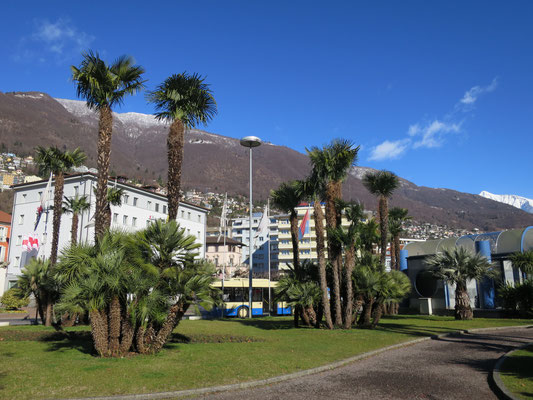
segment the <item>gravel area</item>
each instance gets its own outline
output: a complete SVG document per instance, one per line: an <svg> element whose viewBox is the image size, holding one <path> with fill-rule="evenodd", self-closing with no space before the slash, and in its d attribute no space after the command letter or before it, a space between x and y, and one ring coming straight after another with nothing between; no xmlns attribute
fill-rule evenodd
<svg viewBox="0 0 533 400"><path fill-rule="evenodd" d="M226 392L199 398L214 399L321 399L325 398L350 399L498 399L489 385L489 374L498 358L514 348L533 341L533 328L491 331L481 333L461 334L428 341L390 351L362 360L341 368L273 385L246 390Z"/></svg>

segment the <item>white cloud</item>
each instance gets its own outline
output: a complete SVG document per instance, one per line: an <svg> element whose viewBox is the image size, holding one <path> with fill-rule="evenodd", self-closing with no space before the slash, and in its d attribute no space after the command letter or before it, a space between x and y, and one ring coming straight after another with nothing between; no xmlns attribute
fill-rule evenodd
<svg viewBox="0 0 533 400"><path fill-rule="evenodd" d="M408 135L412 137L413 136L417 135L420 131L420 127L418 123L417 124L411 125L409 127L408 131Z"/></svg>
<svg viewBox="0 0 533 400"><path fill-rule="evenodd" d="M421 128L419 127L417 131L416 136L421 136L421 139L413 144L413 148L425 147L426 148L432 148L439 147L443 144L445 135L448 133L456 133L460 132L461 127L461 123L451 123L443 122L438 120L434 120L434 121ZM408 133L411 134L411 128Z"/></svg>
<svg viewBox="0 0 533 400"><path fill-rule="evenodd" d="M391 141L387 140L372 149L371 154L369 160L375 161L379 161L387 159L396 159L403 155L407 149L410 143L410 139L401 139L403 140Z"/></svg>
<svg viewBox="0 0 533 400"><path fill-rule="evenodd" d="M479 86L475 86L470 89L466 91L463 97L460 101L461 104L467 105L471 105L476 102L479 96L485 93L489 93L495 90L498 84L497 78L494 78L492 82L487 86L483 87Z"/></svg>
<svg viewBox="0 0 533 400"><path fill-rule="evenodd" d="M71 57L78 55L82 51L88 49L95 37L80 30L73 26L70 20L60 18L53 22L46 20L34 20L35 28L33 33L20 39L18 51L13 55L13 59L17 61L26 61L41 60L45 61L50 56L58 62L62 62Z"/></svg>

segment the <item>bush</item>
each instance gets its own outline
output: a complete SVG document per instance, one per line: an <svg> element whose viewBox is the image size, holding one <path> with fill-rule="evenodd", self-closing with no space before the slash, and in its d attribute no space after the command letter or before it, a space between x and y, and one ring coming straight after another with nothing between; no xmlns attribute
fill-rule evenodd
<svg viewBox="0 0 533 400"><path fill-rule="evenodd" d="M7 291L4 294L0 299L0 303L8 310L16 310L23 307L27 306L29 303L29 298L23 296L23 294L21 290L17 288L12 288Z"/></svg>
<svg viewBox="0 0 533 400"><path fill-rule="evenodd" d="M517 312L521 315L526 317L533 314L533 279L529 279L521 283L519 283L514 286L507 284L501 287L499 295L503 301L503 308L514 313Z"/></svg>

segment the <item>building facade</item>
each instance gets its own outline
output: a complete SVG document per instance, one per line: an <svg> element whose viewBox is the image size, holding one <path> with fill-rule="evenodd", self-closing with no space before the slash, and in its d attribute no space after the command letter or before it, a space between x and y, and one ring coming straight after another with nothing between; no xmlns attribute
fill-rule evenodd
<svg viewBox="0 0 533 400"><path fill-rule="evenodd" d="M22 184L14 186L14 197L12 226L9 247L9 262L6 283L0 290L9 288L15 283L21 272L21 268L34 256L49 258L51 250L53 211L50 207L53 203L53 182L49 194L48 211L44 212L36 229L34 231L41 196L47 185L46 179L41 181ZM118 182L110 182L109 186L116 186L124 191L121 206L111 206L111 228L129 231L139 230L149 225L151 221L168 219L167 200L166 196L124 183ZM96 200L94 192L97 182L97 176L91 173L77 173L65 177L64 196L70 198L77 196L86 196L91 206L89 211L79 216L78 237L78 242L92 243L94 239L94 216ZM205 258L205 237L207 214L207 209L190 203L181 202L179 206L177 220L188 235L193 235L201 246L198 253L201 258ZM61 227L59 237L59 252L70 243L71 237L72 215L63 212L61 219ZM24 239L29 235L35 235L38 239L40 245L38 251L27 252L22 245Z"/></svg>
<svg viewBox="0 0 533 400"><path fill-rule="evenodd" d="M252 216L252 236L253 244L252 248L254 276L259 275L267 275L269 271L269 265L271 272L279 270L278 249L278 216L269 216L268 233L257 234L259 223L264 213L254 213ZM249 217L240 217L232 220L232 237L246 246L242 253L241 259L241 263L245 264L249 264Z"/></svg>
<svg viewBox="0 0 533 400"><path fill-rule="evenodd" d="M218 271L220 271L220 278L224 277L226 279L233 277L234 273L243 267L242 261L243 243L240 242L230 237L206 236L206 249L205 258L213 263Z"/></svg>

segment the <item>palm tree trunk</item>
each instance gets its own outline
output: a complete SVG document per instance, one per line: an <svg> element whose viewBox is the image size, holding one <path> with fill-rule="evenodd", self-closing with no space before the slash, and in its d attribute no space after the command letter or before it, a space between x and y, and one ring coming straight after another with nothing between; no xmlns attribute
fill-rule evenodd
<svg viewBox="0 0 533 400"><path fill-rule="evenodd" d="M122 330L121 334L122 336L119 348L119 354L122 356L126 355L129 351L132 345L134 337L135 331L131 321L131 316L128 312L124 312L121 325Z"/></svg>
<svg viewBox="0 0 533 400"><path fill-rule="evenodd" d="M296 211L292 210L290 217L291 239L293 250L293 264L295 272L298 273L300 265L299 250L298 222L298 217Z"/></svg>
<svg viewBox="0 0 533 400"><path fill-rule="evenodd" d="M75 213L74 211L72 218L71 237L71 245L76 245L77 243L77 237L79 221L78 213Z"/></svg>
<svg viewBox="0 0 533 400"><path fill-rule="evenodd" d="M50 295L48 293L46 296L46 311L44 324L48 327L52 326L52 300Z"/></svg>
<svg viewBox="0 0 533 400"><path fill-rule="evenodd" d="M54 177L54 199L53 222L52 245L50 259L50 267L53 268L57 262L58 246L60 228L62 211L62 204L64 184L64 176L62 172L57 172Z"/></svg>
<svg viewBox="0 0 533 400"><path fill-rule="evenodd" d="M114 296L111 301L109 308L109 350L110 354L114 357L118 356L120 343L121 321L121 305L118 297Z"/></svg>
<svg viewBox="0 0 533 400"><path fill-rule="evenodd" d="M171 306L168 314L166 319L161 328L157 334L152 345L151 344L150 353L155 353L161 350L164 345L167 341L175 327L178 325L181 319L189 307L189 303L183 303L179 302Z"/></svg>
<svg viewBox="0 0 533 400"><path fill-rule="evenodd" d="M469 320L473 319L473 313L472 309L470 305L470 299L465 285L457 284L455 294L455 320Z"/></svg>
<svg viewBox="0 0 533 400"><path fill-rule="evenodd" d="M380 227L381 243L380 262L385 265L388 237L387 239L388 229L388 202L386 197L380 195L379 202L379 213Z"/></svg>
<svg viewBox="0 0 533 400"><path fill-rule="evenodd" d="M373 318L371 326L373 330L376 327L379 322L381 317L383 314L384 305L382 302L378 302L376 306L375 304L375 308L373 314Z"/></svg>
<svg viewBox="0 0 533 400"><path fill-rule="evenodd" d="M98 143L97 147L98 155L97 164L98 174L98 178L96 196L95 225L95 242L102 236L109 227L106 223L106 212L108 203L107 196L107 191L109 171L111 147L112 129L113 118L111 109L108 105L100 109L99 122Z"/></svg>
<svg viewBox="0 0 533 400"><path fill-rule="evenodd" d="M177 217L180 198L182 167L184 143L184 132L185 128L183 123L180 119L175 119L170 126L167 140L168 170L168 182L167 186L168 194L168 210L169 220L175 220Z"/></svg>
<svg viewBox="0 0 533 400"><path fill-rule="evenodd" d="M108 342L107 316L105 311L95 310L90 312L91 332L93 339L95 349L100 356L103 357L107 356L109 351Z"/></svg>
<svg viewBox="0 0 533 400"><path fill-rule="evenodd" d="M395 248L395 244L394 240L391 240L390 249L390 259L391 257L390 264L390 268L391 270L395 270L396 268L396 260L395 256L396 256Z"/></svg>
<svg viewBox="0 0 533 400"><path fill-rule="evenodd" d="M341 250L334 240L328 236L328 257L333 267L333 283L335 318L335 324L339 326L343 326L342 317L342 312L340 286L340 267L338 261L338 255L341 254ZM335 182L329 182L326 186L326 212L325 214L327 227L333 229L337 228L337 210L335 203L338 198L338 188Z"/></svg>
<svg viewBox="0 0 533 400"><path fill-rule="evenodd" d="M346 250L345 254L346 260L345 272L346 290L345 308L344 325L344 329L350 329L352 324L353 306L353 295L352 272L355 265L355 250L353 246Z"/></svg>
<svg viewBox="0 0 533 400"><path fill-rule="evenodd" d="M371 318L373 305L375 300L374 297L369 297L365 299L365 304L364 302L362 313L359 319L358 324L359 326L364 327L370 327L371 325Z"/></svg>
<svg viewBox="0 0 533 400"><path fill-rule="evenodd" d="M317 251L319 270L320 286L322 293L322 308L326 323L327 329L333 329L333 324L331 316L331 312L330 303L328 295L328 291L326 271L326 264L324 240L324 225L323 227L324 216L320 202L315 200L314 205L314 210L315 230Z"/></svg>
<svg viewBox="0 0 533 400"><path fill-rule="evenodd" d="M400 238L399 234L394 236L394 243L395 259L396 265L395 263L395 268L396 270L400 270Z"/></svg>

